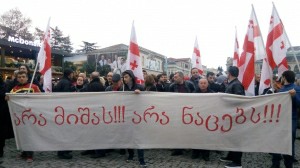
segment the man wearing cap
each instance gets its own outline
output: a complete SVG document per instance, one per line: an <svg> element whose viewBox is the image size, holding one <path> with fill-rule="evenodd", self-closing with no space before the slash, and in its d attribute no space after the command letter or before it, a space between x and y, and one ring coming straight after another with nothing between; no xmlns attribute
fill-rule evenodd
<svg viewBox="0 0 300 168"><path fill-rule="evenodd" d="M121 77L120 74L114 74L112 77L112 83L111 85L107 87L105 91L119 91L121 89L122 83Z"/></svg>
<svg viewBox="0 0 300 168"><path fill-rule="evenodd" d="M232 94L241 95L245 95L244 87L243 87L242 83L238 80L239 70L236 66L230 66L228 69L228 84L226 88L225 93ZM224 167L228 168L242 168L241 161L242 156L242 152L232 152L230 151L226 157L224 157L220 158L220 161L227 162L231 162Z"/></svg>

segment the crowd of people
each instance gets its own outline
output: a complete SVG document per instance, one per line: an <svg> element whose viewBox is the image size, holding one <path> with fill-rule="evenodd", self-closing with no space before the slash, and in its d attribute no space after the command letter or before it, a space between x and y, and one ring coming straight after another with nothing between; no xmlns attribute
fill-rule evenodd
<svg viewBox="0 0 300 168"><path fill-rule="evenodd" d="M140 84L136 83L135 76L131 70L124 70L122 73L110 72L104 77L100 76L99 72L92 72L88 78L85 73L76 74L72 69L65 69L62 78L57 82L53 82L53 92L94 92L117 91L132 91L137 94L144 91L165 92L190 93L214 93L221 92L230 94L245 95L244 87L238 79L239 69L231 65L227 71L227 76L221 75L217 76L212 72L208 72L205 76L201 76L197 68L191 68L191 79L185 80L183 73L179 71L172 74L168 78L166 73L162 73L157 75L147 74L147 70L143 70L144 78L144 84ZM4 153L5 139L13 138L13 131L7 103L8 97L4 94L9 93L20 93L29 92L33 93L42 92L42 77L32 78L29 68L25 65L21 65L19 70L15 71L14 78L5 82L1 76L0 80L1 108L0 127L0 157L3 157ZM286 155L272 154L272 168L279 168L281 157L284 157L284 163L287 168L293 167L293 162L296 162L294 146L295 141L298 118L297 110L300 104L300 87L295 85L295 73L291 71L285 71L282 75L281 79L274 78L273 82L273 86L265 90L264 94L289 91L292 98L292 145L293 152L292 156ZM234 167L242 167L241 159L243 152L229 151L226 157L221 157L219 161L229 162L225 167L229 168ZM82 155L89 155L93 158L105 157L109 150L99 149L89 150L81 152ZM206 161L210 160L210 151L206 150L192 149L192 159L197 159L200 155ZM33 161L33 151L22 151L20 157L24 158L28 163ZM144 149L137 149L139 164L144 167L147 166L144 157ZM71 151L58 151L57 156L61 159L72 159ZM184 155L184 149L173 149L171 155L173 156ZM127 149L128 156L127 161L132 161L134 156L134 149ZM257 76L255 89L258 95L259 76ZM127 150L121 149L119 154L125 155ZM102 57L98 64L107 64ZM116 63L117 69L120 64ZM31 80L34 83L30 86Z"/></svg>

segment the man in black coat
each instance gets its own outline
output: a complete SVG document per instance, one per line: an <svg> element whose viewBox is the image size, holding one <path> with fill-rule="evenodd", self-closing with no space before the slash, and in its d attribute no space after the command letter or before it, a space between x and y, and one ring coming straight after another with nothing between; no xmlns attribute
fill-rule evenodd
<svg viewBox="0 0 300 168"><path fill-rule="evenodd" d="M86 91L89 92L100 92L105 91L105 87L104 86L101 82L100 80L100 76L99 72L92 72L91 76L91 80L89 84L87 86Z"/></svg>
<svg viewBox="0 0 300 168"><path fill-rule="evenodd" d="M220 91L221 87L220 89L221 86L220 85L215 83L215 74L212 72L208 72L207 75L207 79L209 83L209 88L215 92L220 92L221 90Z"/></svg>
<svg viewBox="0 0 300 168"><path fill-rule="evenodd" d="M230 66L228 69L228 84L226 88L225 93L232 94L241 95L245 95L244 87L243 87L242 83L238 80L239 70L236 66ZM242 166L241 164L242 152L232 152L230 151L226 157L222 157L220 160L220 161L227 162L231 162L224 167L228 168L241 168Z"/></svg>
<svg viewBox="0 0 300 168"><path fill-rule="evenodd" d="M14 136L13 129L11 121L11 116L10 118L9 110L7 102L5 98L6 95L5 95L8 90L7 91L7 87L2 77L2 75L0 75L0 158L3 157L4 152L3 149L5 145L5 139L13 138Z"/></svg>
<svg viewBox="0 0 300 168"><path fill-rule="evenodd" d="M64 70L64 74L63 77L58 83L55 87L53 91L54 92L72 92L72 81L74 73L72 69L68 69L68 68ZM73 156L69 153L72 151L58 151L57 154L60 159L72 159Z"/></svg>
<svg viewBox="0 0 300 168"><path fill-rule="evenodd" d="M62 78L55 87L54 90L54 92L72 92L72 82L71 80L73 79L74 73L72 69L65 69L64 72L64 74Z"/></svg>

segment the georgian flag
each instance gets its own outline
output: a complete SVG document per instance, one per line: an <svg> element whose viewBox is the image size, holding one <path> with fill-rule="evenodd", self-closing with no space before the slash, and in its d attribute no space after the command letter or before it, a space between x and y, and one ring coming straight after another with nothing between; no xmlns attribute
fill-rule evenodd
<svg viewBox="0 0 300 168"><path fill-rule="evenodd" d="M50 19L49 17L48 24L46 30L44 34L43 41L39 52L38 55L37 61L39 65L39 72L44 76L43 80L43 88L45 92L52 92L52 79L51 60L51 55L50 36Z"/></svg>
<svg viewBox="0 0 300 168"><path fill-rule="evenodd" d="M287 49L289 47L287 40L288 40L286 35L284 32L284 28L280 18L274 5L273 4L273 8L272 15L270 20L270 24L268 36L266 44L266 51L269 64L269 65L273 71L276 66L278 67L278 77L280 77L284 71L288 70L288 66L286 57Z"/></svg>
<svg viewBox="0 0 300 168"><path fill-rule="evenodd" d="M244 87L246 95L249 96L254 96L255 94L254 86L255 84L255 61L258 60L262 59L265 53L264 50L264 46L257 19L255 13L253 5L251 14L246 35L244 40L243 51L240 58L238 66L239 68L239 79L242 83Z"/></svg>
<svg viewBox="0 0 300 168"><path fill-rule="evenodd" d="M144 84L144 79L142 69L141 59L139 49L139 47L137 43L136 35L135 30L134 23L133 21L131 33L130 43L128 51L127 59L126 64L126 70L132 70L136 78L136 83L142 84L143 82Z"/></svg>
<svg viewBox="0 0 300 168"><path fill-rule="evenodd" d="M200 75L203 75L203 69L201 61L200 52L198 45L197 37L196 36L194 47L192 58L192 66L193 68L197 68Z"/></svg>
<svg viewBox="0 0 300 168"><path fill-rule="evenodd" d="M235 36L234 51L233 62L233 66L238 66L239 58L239 45L237 37L237 31L235 32Z"/></svg>

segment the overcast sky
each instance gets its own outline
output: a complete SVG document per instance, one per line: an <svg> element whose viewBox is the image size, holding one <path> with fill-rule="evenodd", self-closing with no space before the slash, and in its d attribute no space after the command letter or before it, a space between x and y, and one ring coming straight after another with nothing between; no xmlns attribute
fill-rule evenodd
<svg viewBox="0 0 300 168"><path fill-rule="evenodd" d="M134 19L138 45L166 56L176 58L191 57L196 36L197 36L201 56L202 64L210 67L225 66L227 57L232 57L234 48L235 25L237 28L238 34L238 38L240 45L240 54L251 11L251 4L253 4L255 9L264 40L266 41L272 9L272 0L266 0L169 0L74 0L70 1L58 0L10 0L0 5L0 14L17 7L23 14L23 15L32 19L32 28L36 27L45 30L49 16L51 19L50 27L58 26L63 31L64 35L70 35L74 48L77 49L82 45L82 41L95 42L102 48L121 43L129 44L132 22ZM300 36L299 29L300 21L300 0L273 0L286 29L288 35L293 46L300 45Z"/></svg>

